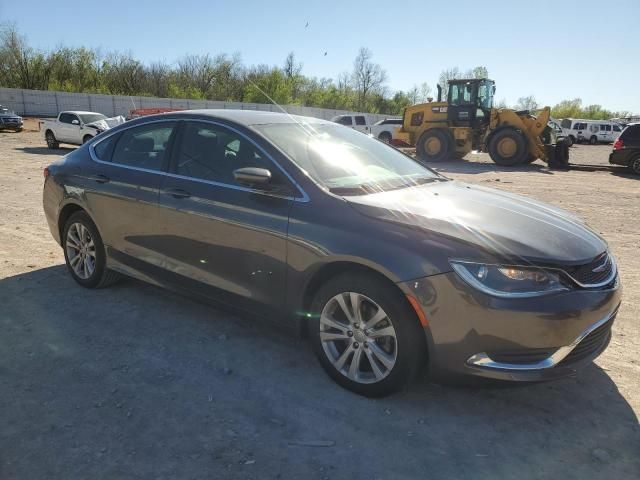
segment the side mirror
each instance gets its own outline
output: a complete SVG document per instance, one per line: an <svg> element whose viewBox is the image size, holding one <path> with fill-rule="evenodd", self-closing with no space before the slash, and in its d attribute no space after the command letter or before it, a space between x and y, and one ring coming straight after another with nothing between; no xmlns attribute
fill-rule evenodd
<svg viewBox="0 0 640 480"><path fill-rule="evenodd" d="M238 169L233 172L235 180L241 183L251 185L265 185L271 181L271 172L267 169L251 167L247 167Z"/></svg>
<svg viewBox="0 0 640 480"><path fill-rule="evenodd" d="M78 125L80 124L79 120L75 119L70 122L74 125Z"/></svg>

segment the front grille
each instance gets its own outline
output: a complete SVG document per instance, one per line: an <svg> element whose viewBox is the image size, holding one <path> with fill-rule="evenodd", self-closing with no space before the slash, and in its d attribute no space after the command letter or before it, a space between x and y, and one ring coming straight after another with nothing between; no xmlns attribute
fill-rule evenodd
<svg viewBox="0 0 640 480"><path fill-rule="evenodd" d="M510 351L503 351L488 353L488 355L493 361L501 363L518 364L528 364L541 362L551 356L557 349L520 349L522 350Z"/></svg>
<svg viewBox="0 0 640 480"><path fill-rule="evenodd" d="M558 364L562 365L579 361L591 355L595 352L601 350L609 340L611 335L611 329L615 316L615 315L605 323L590 333Z"/></svg>
<svg viewBox="0 0 640 480"><path fill-rule="evenodd" d="M578 283L586 287L597 285L608 280L613 274L615 266L611 257L607 252L604 252L589 263L565 269L566 273L574 279Z"/></svg>

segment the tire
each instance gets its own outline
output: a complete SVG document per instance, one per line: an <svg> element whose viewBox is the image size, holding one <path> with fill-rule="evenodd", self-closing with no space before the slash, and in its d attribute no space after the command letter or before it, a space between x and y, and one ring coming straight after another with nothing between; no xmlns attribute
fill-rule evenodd
<svg viewBox="0 0 640 480"><path fill-rule="evenodd" d="M58 149L59 147L59 143L56 139L55 136L52 131L48 130L45 135L45 138L47 143L47 147L50 149Z"/></svg>
<svg viewBox="0 0 640 480"><path fill-rule="evenodd" d="M65 260L69 272L76 282L87 288L101 288L109 286L118 280L121 276L117 273L106 268L106 254L101 237L94 223L84 211L78 211L69 217L63 230L62 243ZM83 256L87 260L83 262Z"/></svg>
<svg viewBox="0 0 640 480"><path fill-rule="evenodd" d="M589 142L592 145L596 145L598 142L597 137L595 136L591 136Z"/></svg>
<svg viewBox="0 0 640 480"><path fill-rule="evenodd" d="M628 166L631 171L636 175L640 175L640 156L637 156L631 160Z"/></svg>
<svg viewBox="0 0 640 480"><path fill-rule="evenodd" d="M93 138L93 136L89 135L85 135L82 140L82 144L84 144L92 140Z"/></svg>
<svg viewBox="0 0 640 480"><path fill-rule="evenodd" d="M506 128L498 131L492 135L488 145L488 149L491 159L497 164L503 166L515 166L525 163L529 156L526 140L522 134L514 129L510 128Z"/></svg>
<svg viewBox="0 0 640 480"><path fill-rule="evenodd" d="M574 136L573 135L569 135L566 139L567 144L569 147L574 145L576 142L576 140Z"/></svg>
<svg viewBox="0 0 640 480"><path fill-rule="evenodd" d="M336 383L349 390L368 397L382 397L401 390L413 377L421 365L425 363L426 345L424 333L414 312L399 290L372 275L355 272L348 272L332 278L320 288L314 298L311 309L312 315L309 324L310 339L321 366ZM352 296L360 307L360 318L364 317L364 322L351 322L340 305L338 298L342 298L346 305L353 305ZM375 318L380 311L382 316L367 330L365 323ZM353 310L347 306L353 321ZM383 330L394 335L381 335ZM374 337L377 331L380 337Z"/></svg>
<svg viewBox="0 0 640 480"><path fill-rule="evenodd" d="M390 133L388 132L381 132L379 136L377 138L385 143L390 144L392 139L392 137Z"/></svg>
<svg viewBox="0 0 640 480"><path fill-rule="evenodd" d="M426 162L437 162L447 160L451 149L451 139L449 134L441 129L430 129L423 133L420 137L416 145L416 154L419 159Z"/></svg>

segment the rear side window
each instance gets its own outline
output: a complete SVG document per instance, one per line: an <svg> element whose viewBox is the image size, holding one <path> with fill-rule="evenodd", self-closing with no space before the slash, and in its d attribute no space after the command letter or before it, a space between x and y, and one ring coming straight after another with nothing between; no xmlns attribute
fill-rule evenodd
<svg viewBox="0 0 640 480"><path fill-rule="evenodd" d="M625 128L622 133L620 137L624 140L640 142L640 124L636 125L632 125Z"/></svg>
<svg viewBox="0 0 640 480"><path fill-rule="evenodd" d="M114 148L120 136L119 132L118 134L113 135L98 143L94 147L94 152L96 156L99 160L108 162L111 161L112 156Z"/></svg>
<svg viewBox="0 0 640 480"><path fill-rule="evenodd" d="M163 170L167 160L167 149L173 134L175 127L175 122L159 122L128 129L121 133L115 145L111 159L112 163L138 168L157 171Z"/></svg>
<svg viewBox="0 0 640 480"><path fill-rule="evenodd" d="M366 120L364 116L357 116L355 117L356 123L356 125L366 125Z"/></svg>

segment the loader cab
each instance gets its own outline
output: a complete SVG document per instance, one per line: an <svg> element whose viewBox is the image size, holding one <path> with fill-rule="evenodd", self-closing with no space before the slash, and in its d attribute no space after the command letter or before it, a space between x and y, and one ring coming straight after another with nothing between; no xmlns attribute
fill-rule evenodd
<svg viewBox="0 0 640 480"><path fill-rule="evenodd" d="M495 81L487 79L457 79L449 81L448 96L447 100L448 104L447 117L449 124L453 126L464 126L477 127L488 123L493 105L493 99L495 91Z"/></svg>

